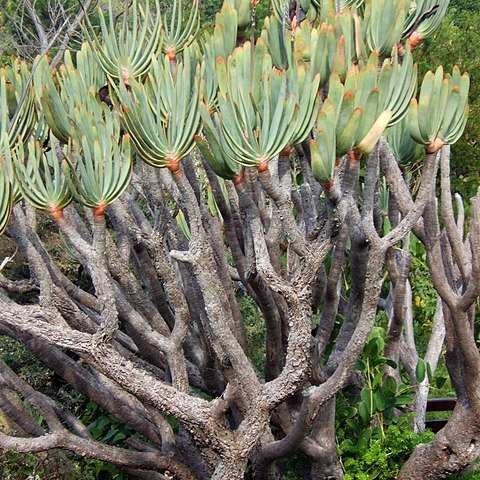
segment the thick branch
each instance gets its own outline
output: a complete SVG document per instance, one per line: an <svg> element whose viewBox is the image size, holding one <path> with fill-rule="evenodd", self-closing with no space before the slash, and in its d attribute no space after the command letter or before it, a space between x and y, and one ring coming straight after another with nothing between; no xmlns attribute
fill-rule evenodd
<svg viewBox="0 0 480 480"><path fill-rule="evenodd" d="M0 449L11 450L27 453L37 453L58 448L68 450L85 457L106 461L114 464L133 468L150 469L155 470L159 469L173 471L178 478L188 480L196 480L196 478L185 465L169 457L156 452L137 452L111 446L92 440L83 439L67 432L63 431L44 435L40 437L30 438L10 437L0 432Z"/></svg>

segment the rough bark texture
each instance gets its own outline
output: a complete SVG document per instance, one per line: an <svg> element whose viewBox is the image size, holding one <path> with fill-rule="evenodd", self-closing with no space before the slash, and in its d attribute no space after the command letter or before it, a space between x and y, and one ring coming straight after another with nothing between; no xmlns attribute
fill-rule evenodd
<svg viewBox="0 0 480 480"><path fill-rule="evenodd" d="M235 255L236 274L267 319L265 383L260 382L246 353L244 332L235 319L239 312L228 265L211 228L219 228L199 196L195 178L180 169L158 183L158 177L146 175L136 189L148 200L155 198L150 208L159 208L158 220L152 225L129 195L112 209L111 229L118 233L115 242L103 217L84 218L71 208L56 224L76 251L92 284L89 292L73 287L48 255L33 226L33 211L16 206L8 233L30 259L30 266L38 293L38 306L17 305L4 295L0 297L3 307L2 325L6 333L25 343L34 354L42 355L46 364L83 394L147 437L152 454L136 450L126 455L121 447L100 447L72 417L68 416L77 436L65 430L58 418L59 406L38 407L47 420L50 436L36 431L37 440L0 437L1 448L35 452L62 447L94 458L107 459L125 468L174 473L179 478L241 478L250 459L256 478L279 478L275 461L299 450L311 459L311 478L342 478L335 450L335 395L352 375L356 358L361 352L372 327L380 298L386 252L417 222L432 191L436 167L435 156L427 156L420 191L410 212L386 238L380 238L375 228L375 188L364 189L362 212L358 208L358 161L345 161L345 174L329 197L329 209L319 212L308 236L302 231L303 219L293 217L291 187L271 169L227 189L231 214L238 210L240 224L224 223ZM346 239L352 239L351 271L357 285L351 289L336 347L324 369L320 366L339 308L339 277L345 258ZM173 220L174 211L161 200L161 186L176 199L188 219L191 238L188 242ZM272 242L280 242L282 233L287 239L288 267L284 270ZM315 339L311 331L313 307L326 302ZM369 172L374 186L381 158L375 154ZM323 264L332 248L334 261L326 279ZM174 416L182 426L175 434L164 415ZM208 402L194 393L192 385L214 398ZM77 354L80 363L65 355L60 348ZM146 285L153 287L147 295L141 288ZM327 288L317 289L320 280ZM184 448L192 450L187 458ZM130 445L140 446L131 438Z"/></svg>
<svg viewBox="0 0 480 480"><path fill-rule="evenodd" d="M397 479L404 480L416 478L429 480L450 478L452 474L462 471L474 461L480 453L480 449L478 444L480 437L480 428L477 413L473 414L463 406L459 405L455 410L447 426L442 429L431 443L419 445L402 469Z"/></svg>
<svg viewBox="0 0 480 480"><path fill-rule="evenodd" d="M342 479L335 427L337 398L345 386L361 387L355 367L375 324L379 308L385 308L389 319L385 355L405 367L414 386L417 355L411 306L409 236L412 231L425 246L432 281L439 295L439 315L425 360L435 367L446 335L447 364L459 401L451 421L432 443L417 448L398 478L442 478L465 467L478 455L480 428L480 359L473 326L480 287L480 193L472 201L467 235L460 202L455 217L449 187L449 150L426 153L413 190L384 139L364 159L357 150L337 160L330 183L317 183L309 141L285 147L280 154L258 160L256 167L239 167L234 180L220 180L211 168L216 165L209 156L173 133L175 115L191 92L183 91L175 104L163 98L140 101L141 92L158 90L153 76L141 69L140 82L128 82L131 72L122 64L123 83L118 86L116 77L107 79L114 102L84 111L74 95L61 91L56 108L67 98L75 104L75 112L64 116L66 135L74 137L63 152L54 138L45 146L56 152L67 170L77 161L78 172L68 174L78 202L61 208L51 200L47 205L55 220L46 234L45 219L23 201L15 205L4 236L20 253L23 268L14 273L2 263L0 278L0 333L20 343L75 391L136 432L114 445L97 441L77 414L36 389L0 360L0 408L5 429L0 434L0 450L50 455L61 463L65 449L83 457L111 462L138 478L200 480L234 480L243 478L247 469L259 480L278 480L284 473L281 460L300 452L313 480ZM101 126L115 124L108 135L117 163L80 166L86 142ZM128 163L115 149L131 141L138 151L129 188L120 190L111 171ZM153 125L139 132L129 114L141 104L141 118L153 104L169 148L157 147ZM182 64L170 49L165 76L182 84L205 67ZM23 2L35 26L43 53L51 40L29 0ZM416 399L417 429L421 429L429 384L421 382ZM387 183L391 229L386 233L378 196ZM195 77L192 89L197 104L207 95L206 78ZM181 129L199 132L188 112L184 112ZM60 70L50 86L61 90L68 66ZM268 106L254 112L258 119L279 114ZM56 159L35 172L39 178L57 167ZM45 86L35 84L37 99L45 108ZM317 87L311 96L315 105L328 94ZM255 96L251 91L237 110L249 109ZM307 70L302 62L296 74L303 87ZM441 195L438 204L435 193L440 162ZM294 94L283 92L278 108ZM82 189L75 175L85 169ZM368 97L372 103L380 95L375 88ZM387 372L399 380L401 368ZM67 479L69 462L59 468ZM148 132L145 145L135 136ZM98 88L87 93L96 103ZM382 299L386 280L391 293ZM293 120L301 108L292 104ZM299 17L301 2L292 2ZM74 268L65 268L67 253ZM83 12L74 18L72 28L80 21ZM270 132L269 144L279 140ZM101 149L97 138L91 150ZM279 79L286 72L272 70Z"/></svg>

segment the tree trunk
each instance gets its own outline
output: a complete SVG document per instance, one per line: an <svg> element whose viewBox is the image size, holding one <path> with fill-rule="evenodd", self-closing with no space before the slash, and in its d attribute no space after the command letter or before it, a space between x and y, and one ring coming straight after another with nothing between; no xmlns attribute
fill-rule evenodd
<svg viewBox="0 0 480 480"><path fill-rule="evenodd" d="M247 462L246 460L239 457L232 456L232 458L222 460L216 467L211 480L240 480L244 478L244 474Z"/></svg>
<svg viewBox="0 0 480 480"><path fill-rule="evenodd" d="M415 450L401 470L397 480L408 480L415 479L430 480L448 478L453 474L461 471L471 464L480 453L480 427L479 412L475 412L470 408L457 404L452 416L447 425L436 435L434 440L428 444L420 444Z"/></svg>
<svg viewBox="0 0 480 480"><path fill-rule="evenodd" d="M437 308L435 313L432 331L424 361L430 365L432 373L435 373L444 342L445 334L445 325L443 317L443 310L441 298L437 298ZM421 431L425 429L425 419L427 403L429 392L429 380L427 375L423 381L418 386L417 393L415 397L414 406L415 416L414 427L416 431Z"/></svg>
<svg viewBox="0 0 480 480"><path fill-rule="evenodd" d="M311 480L339 480L343 479L343 473L336 456L336 455L330 459L332 460L324 463L315 462L312 466L311 471Z"/></svg>
<svg viewBox="0 0 480 480"><path fill-rule="evenodd" d="M318 415L310 436L313 438L320 448L318 453L312 458L311 476L312 480L339 480L343 478L343 473L338 458L336 450L335 423L335 396L323 406Z"/></svg>

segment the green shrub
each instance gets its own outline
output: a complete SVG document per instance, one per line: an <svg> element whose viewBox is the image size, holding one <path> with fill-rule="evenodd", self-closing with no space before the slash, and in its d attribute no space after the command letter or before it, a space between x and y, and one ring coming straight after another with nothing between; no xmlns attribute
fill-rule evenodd
<svg viewBox="0 0 480 480"><path fill-rule="evenodd" d="M372 440L367 448L351 445L347 451L341 452L342 456L342 464L345 471L344 480L389 480L396 479L399 471L402 466L409 457L414 448L419 444L429 442L433 437L433 432L427 431L417 434L407 428L400 428L396 425L391 425L385 430L383 438Z"/></svg>
<svg viewBox="0 0 480 480"><path fill-rule="evenodd" d="M411 415L401 415L413 401L412 388L404 383L399 383L392 377L384 374L386 364L396 369L395 363L385 357L383 353L385 342L385 330L375 326L356 365L357 372L363 376L364 384L362 388L350 386L344 390L337 400L337 436L338 454L347 480L382 480L395 479L402 465L406 461L417 444L431 440L434 434L428 431L417 434L411 430Z"/></svg>

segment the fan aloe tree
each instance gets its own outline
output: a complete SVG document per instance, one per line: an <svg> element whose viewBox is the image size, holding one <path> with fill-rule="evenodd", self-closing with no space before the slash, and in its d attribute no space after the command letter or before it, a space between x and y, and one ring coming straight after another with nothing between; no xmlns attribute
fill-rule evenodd
<svg viewBox="0 0 480 480"><path fill-rule="evenodd" d="M418 372L416 357L407 354L401 310L406 250L411 231L425 246L432 280L444 305L449 368L460 401L449 424L431 444L411 456L399 478L436 478L466 466L478 454L480 358L471 326L480 289L480 197L471 200L468 236L461 215L455 218L449 191L449 146L459 138L466 124L469 78L457 68L445 76L441 68L425 76L417 93L417 69L406 40L430 34L444 15L448 1L411 3L405 0L272 2L274 15L266 19L260 35L244 40L258 1L226 1L216 18L216 28L197 39L200 1L194 1L185 16L182 0L174 0L171 12L162 12L159 3L135 2L119 13L112 2L98 13L99 29L88 16L83 29L86 41L78 52L66 52L63 64L53 69L47 56L39 57L31 68L17 60L0 72L0 233L28 258L29 278L17 281L0 271L0 333L20 341L75 390L120 421L128 433L98 441L74 413L35 389L0 361L0 409L27 433L23 438L0 432L0 448L29 453L62 449L112 463L138 478L241 479L248 469L256 479L277 479L285 473L279 460L300 452L313 479L342 478L343 472L336 453L335 397L345 385L357 389L355 369L381 305L392 312L388 339L389 365L398 367L387 383L395 385L401 371ZM68 243L69 257L83 267L74 279L46 242L39 227L48 214L54 218L53 237ZM10 401L13 395L25 400L44 420L40 426ZM413 192L402 170L415 161L422 165ZM441 228L434 194L438 175L441 183ZM261 319L252 326L246 307ZM392 294L382 299L387 282Z"/></svg>

